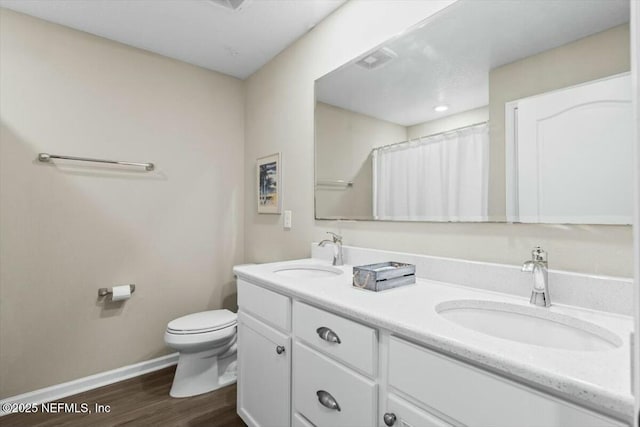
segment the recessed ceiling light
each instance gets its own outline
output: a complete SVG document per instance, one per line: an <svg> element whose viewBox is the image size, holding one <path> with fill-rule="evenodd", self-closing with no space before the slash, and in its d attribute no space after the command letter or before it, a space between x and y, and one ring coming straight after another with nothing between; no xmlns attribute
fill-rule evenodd
<svg viewBox="0 0 640 427"><path fill-rule="evenodd" d="M446 105L439 105L435 107L434 106L434 111L439 112L443 112L448 110L450 108Z"/></svg>

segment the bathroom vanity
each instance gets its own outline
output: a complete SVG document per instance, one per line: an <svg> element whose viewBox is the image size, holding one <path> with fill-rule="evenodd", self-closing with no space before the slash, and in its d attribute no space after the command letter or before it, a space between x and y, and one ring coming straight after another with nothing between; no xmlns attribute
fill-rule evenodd
<svg viewBox="0 0 640 427"><path fill-rule="evenodd" d="M528 295L517 296L419 278L416 284L379 293L355 289L351 283L351 266L332 267L326 260L310 259L289 262L237 267L239 312L239 350L238 413L249 426L474 426L629 426L633 405L630 384L629 334L632 329L632 317L558 304L548 308L529 305ZM553 329L553 323L578 329L577 336ZM532 319L530 327L511 315L515 312Z"/></svg>

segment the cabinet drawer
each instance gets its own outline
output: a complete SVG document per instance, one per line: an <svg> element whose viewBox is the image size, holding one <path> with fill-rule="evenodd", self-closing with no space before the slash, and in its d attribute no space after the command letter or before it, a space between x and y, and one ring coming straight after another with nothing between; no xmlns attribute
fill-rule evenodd
<svg viewBox="0 0 640 427"><path fill-rule="evenodd" d="M387 409L386 413L394 415L396 420L393 426L396 427L452 427L454 426L429 413L392 394L388 396L387 403Z"/></svg>
<svg viewBox="0 0 640 427"><path fill-rule="evenodd" d="M241 310L249 313L284 331L291 331L291 303L290 298L252 284L239 278L237 282L238 298L238 305Z"/></svg>
<svg viewBox="0 0 640 427"><path fill-rule="evenodd" d="M294 410L300 413L316 426L321 427L362 427L375 425L377 392L377 385L372 381L354 372L335 361L296 341L294 348L294 387L293 391L294 399ZM328 399L324 393L326 403L335 402L340 409L330 409L321 403L322 392L328 393Z"/></svg>
<svg viewBox="0 0 640 427"><path fill-rule="evenodd" d="M397 338L393 336L390 341L389 362L389 385L394 388L403 392L439 412L466 425L475 426L509 427L516 426L544 427L548 426L567 427L589 427L622 426L622 424L595 413L544 394L529 388Z"/></svg>
<svg viewBox="0 0 640 427"><path fill-rule="evenodd" d="M342 361L354 368L370 376L375 375L377 364L377 335L375 330L347 319L296 301L293 308L294 324L294 335L303 340L313 347ZM325 335L325 339L320 337Z"/></svg>

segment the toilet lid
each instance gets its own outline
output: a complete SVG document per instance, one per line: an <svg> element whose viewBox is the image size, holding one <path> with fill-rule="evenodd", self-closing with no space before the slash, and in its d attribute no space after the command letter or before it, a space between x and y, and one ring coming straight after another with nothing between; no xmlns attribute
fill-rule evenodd
<svg viewBox="0 0 640 427"><path fill-rule="evenodd" d="M222 310L214 310L195 313L178 318L168 323L167 331L175 333L203 333L223 329L236 324L237 314L223 308Z"/></svg>

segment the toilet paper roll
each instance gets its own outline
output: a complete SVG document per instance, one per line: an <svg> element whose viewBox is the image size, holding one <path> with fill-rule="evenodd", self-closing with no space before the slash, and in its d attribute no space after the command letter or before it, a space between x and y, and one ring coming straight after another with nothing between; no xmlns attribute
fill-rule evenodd
<svg viewBox="0 0 640 427"><path fill-rule="evenodd" d="M129 285L124 285L120 286L114 286L112 289L112 301L117 301L126 300L130 298L131 296L131 289Z"/></svg>

